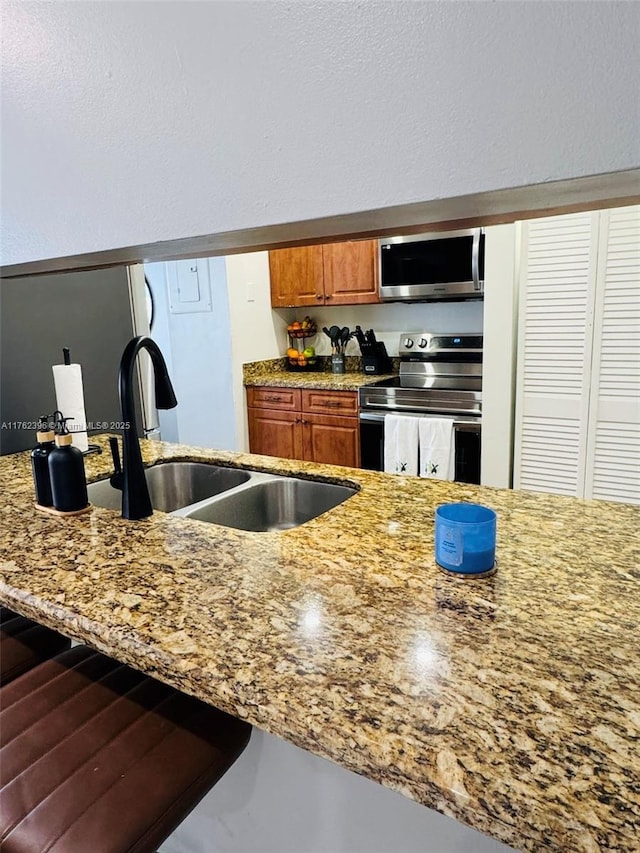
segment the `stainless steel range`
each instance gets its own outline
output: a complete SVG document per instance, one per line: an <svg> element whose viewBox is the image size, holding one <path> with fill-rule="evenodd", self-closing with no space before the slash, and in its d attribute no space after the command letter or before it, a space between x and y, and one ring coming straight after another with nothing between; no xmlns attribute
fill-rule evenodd
<svg viewBox="0 0 640 853"><path fill-rule="evenodd" d="M445 334L426 332L412 332L401 335L399 348L400 362L399 376L359 388L361 455L362 467L374 470L383 470L384 450L384 414L399 413L422 417L451 417L454 421L455 447L455 479L461 482L480 483L480 467L482 395L482 366L483 336L476 334Z"/></svg>

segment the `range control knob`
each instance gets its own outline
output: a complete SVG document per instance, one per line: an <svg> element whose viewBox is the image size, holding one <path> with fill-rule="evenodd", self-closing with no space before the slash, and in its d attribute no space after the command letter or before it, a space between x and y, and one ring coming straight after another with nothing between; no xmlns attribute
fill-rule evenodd
<svg viewBox="0 0 640 853"><path fill-rule="evenodd" d="M427 346L428 342L426 338L421 338L418 345L420 348L424 348Z"/></svg>
<svg viewBox="0 0 640 853"><path fill-rule="evenodd" d="M408 349L412 347L414 343L413 339L409 338L406 338L404 342L404 346Z"/></svg>

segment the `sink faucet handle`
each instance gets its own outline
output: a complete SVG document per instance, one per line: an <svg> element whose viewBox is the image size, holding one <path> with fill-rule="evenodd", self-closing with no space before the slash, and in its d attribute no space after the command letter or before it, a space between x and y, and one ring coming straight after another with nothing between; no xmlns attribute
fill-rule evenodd
<svg viewBox="0 0 640 853"><path fill-rule="evenodd" d="M109 442L114 468L114 473L110 478L110 482L113 487L122 490L122 470L118 439L114 436L109 438Z"/></svg>

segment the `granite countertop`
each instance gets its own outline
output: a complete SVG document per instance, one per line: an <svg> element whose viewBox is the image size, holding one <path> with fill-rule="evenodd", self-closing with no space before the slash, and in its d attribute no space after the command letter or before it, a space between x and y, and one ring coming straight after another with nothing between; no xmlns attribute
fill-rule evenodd
<svg viewBox="0 0 640 853"><path fill-rule="evenodd" d="M329 358L318 357L325 369L306 372L295 372L287 370L285 358L243 364L243 381L245 386L262 386L345 391L356 391L361 387L397 375L397 365L396 373L380 374L376 375L366 374L362 371L362 358L347 356L345 374L332 374L328 368Z"/></svg>
<svg viewBox="0 0 640 853"><path fill-rule="evenodd" d="M126 522L115 512L95 508L87 515L63 520L35 512L28 454L0 457L0 600L11 607L292 742L460 820L519 849L530 851L637 851L640 847L640 568L640 507L478 487L270 458L143 442L144 461L205 458L222 463L352 483L359 493L326 514L298 528L280 533L250 533L157 513L143 522ZM433 560L433 516L436 505L451 500L480 501L498 510L498 573L485 580L459 580L440 572ZM110 470L108 454L87 459L87 473L92 480Z"/></svg>

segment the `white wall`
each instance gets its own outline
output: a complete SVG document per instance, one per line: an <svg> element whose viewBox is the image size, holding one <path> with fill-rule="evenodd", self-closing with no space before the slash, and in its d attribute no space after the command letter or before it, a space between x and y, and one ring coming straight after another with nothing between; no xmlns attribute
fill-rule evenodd
<svg viewBox="0 0 640 853"><path fill-rule="evenodd" d="M1 258L4 265L91 251L351 213L427 200L439 211L440 201L467 194L629 169L640 164L637 43L640 4L620 2L597 3L371 2L366 3L282 2L118 3L28 3L4 0L2 49ZM466 215L487 213L468 204Z"/></svg>
<svg viewBox="0 0 640 853"><path fill-rule="evenodd" d="M271 309L269 266L267 251L225 257L228 291L229 317L231 333L232 377L235 412L236 447L249 450L245 393L242 377L242 363L281 357L286 347L286 320Z"/></svg>
<svg viewBox="0 0 640 853"><path fill-rule="evenodd" d="M517 278L516 273L517 225L502 225L486 229L485 259L485 278L488 283L485 290L483 367L481 484L504 488L511 488L515 393L515 378L517 335Z"/></svg>
<svg viewBox="0 0 640 853"><path fill-rule="evenodd" d="M218 449L237 450L235 405L232 378L232 354L225 258L211 258L198 261L203 267L201 274L210 286L211 310L189 313L172 313L168 296L168 278L175 270L175 263L147 264L145 270L154 294L156 313L152 335L165 355L178 402L176 409L159 413L162 439Z"/></svg>

